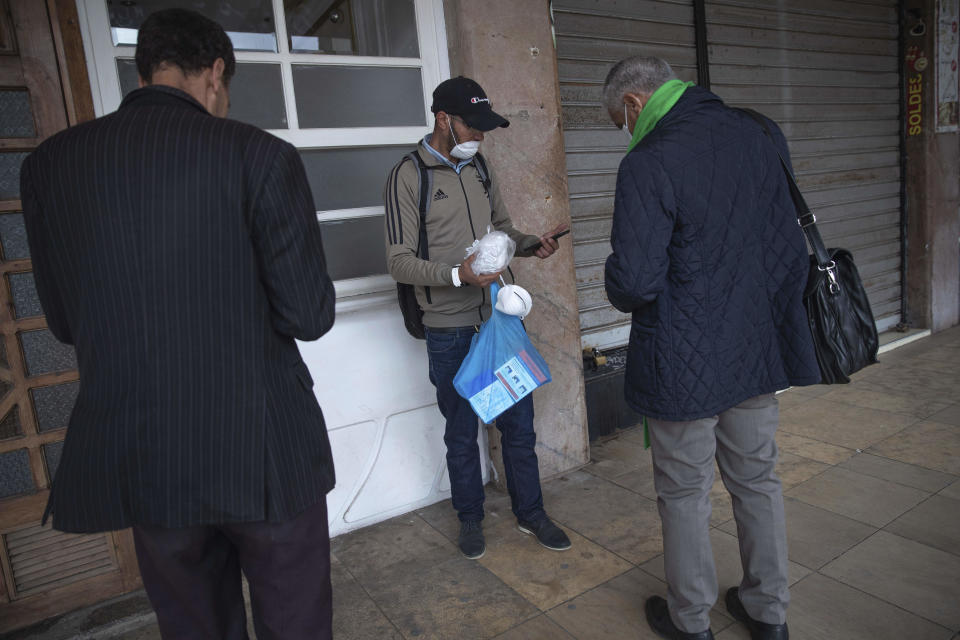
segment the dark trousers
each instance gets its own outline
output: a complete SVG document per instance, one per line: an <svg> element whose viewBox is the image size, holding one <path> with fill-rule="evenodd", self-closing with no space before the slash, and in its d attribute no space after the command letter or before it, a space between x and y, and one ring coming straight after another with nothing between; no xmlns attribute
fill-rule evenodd
<svg viewBox="0 0 960 640"><path fill-rule="evenodd" d="M469 350L475 330L472 326L451 331L426 330L430 380L436 388L439 408L446 421L444 440L447 448L447 462L453 505L461 521L479 520L483 518L484 491L482 481L478 435L479 421L468 401L459 395L453 385L453 380ZM501 435L501 446L507 486L511 499L513 513L520 520L535 521L543 517L544 513L537 457L535 451L536 437L533 426L534 413L532 395L527 395L495 420Z"/></svg>
<svg viewBox="0 0 960 640"><path fill-rule="evenodd" d="M332 639L332 593L330 579L330 549L326 504L322 501L294 519L283 523L255 522L173 529L139 526L133 528L137 556L145 588L157 616L162 638L181 640L244 640L248 639L246 614L241 585L241 569L249 584L255 630L258 640Z"/></svg>

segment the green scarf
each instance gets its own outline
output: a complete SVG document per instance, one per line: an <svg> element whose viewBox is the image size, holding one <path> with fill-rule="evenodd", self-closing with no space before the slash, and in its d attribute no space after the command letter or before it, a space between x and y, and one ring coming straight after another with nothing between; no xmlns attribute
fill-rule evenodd
<svg viewBox="0 0 960 640"><path fill-rule="evenodd" d="M627 150L627 154L645 137L670 110L689 87L694 86L693 82L684 82L678 79L674 79L665 83L652 94L641 111L634 128L633 135Z"/></svg>

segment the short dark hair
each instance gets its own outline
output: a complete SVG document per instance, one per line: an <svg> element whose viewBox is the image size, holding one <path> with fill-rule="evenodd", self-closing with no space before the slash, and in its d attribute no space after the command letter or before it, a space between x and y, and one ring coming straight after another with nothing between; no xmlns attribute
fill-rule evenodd
<svg viewBox="0 0 960 640"><path fill-rule="evenodd" d="M184 9L172 8L155 12L148 16L139 28L135 58L138 72L145 82L150 82L155 71L164 63L176 65L187 74L196 73L213 66L217 57L224 60L224 83L228 82L235 72L236 64L232 43L220 24L196 12Z"/></svg>

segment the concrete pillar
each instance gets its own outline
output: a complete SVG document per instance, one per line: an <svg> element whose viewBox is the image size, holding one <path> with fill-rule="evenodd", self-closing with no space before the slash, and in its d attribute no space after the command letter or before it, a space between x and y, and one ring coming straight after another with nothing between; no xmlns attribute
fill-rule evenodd
<svg viewBox="0 0 960 640"><path fill-rule="evenodd" d="M906 0L904 4L905 64L906 137L905 148L907 156L905 176L907 228L907 318L909 325L938 331L957 324L960 319L960 253L958 246L960 228L960 135L956 132L937 133L937 32L938 20L936 0Z"/></svg>
<svg viewBox="0 0 960 640"><path fill-rule="evenodd" d="M510 127L489 133L481 147L492 168L514 225L520 230L537 235L570 220L556 63L548 3L510 0L445 0L444 5L452 75L470 76L484 87L496 111L511 121ZM525 322L531 340L550 365L553 382L534 392L538 453L542 477L547 477L584 465L589 459L579 325L572 244L569 235L561 240L561 250L548 260L516 259L511 265L519 283L530 291L534 301L533 312ZM499 434L491 426L490 441L492 457L501 472Z"/></svg>

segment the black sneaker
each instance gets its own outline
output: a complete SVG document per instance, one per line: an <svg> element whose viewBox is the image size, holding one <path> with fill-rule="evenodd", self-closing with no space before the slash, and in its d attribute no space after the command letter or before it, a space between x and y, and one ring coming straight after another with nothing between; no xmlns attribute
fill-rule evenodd
<svg viewBox="0 0 960 640"><path fill-rule="evenodd" d="M567 535L547 517L543 516L541 519L535 522L529 522L518 520L518 527L521 532L535 536L540 544L549 549L557 551L563 551L571 548L571 543Z"/></svg>
<svg viewBox="0 0 960 640"><path fill-rule="evenodd" d="M463 555L467 558L473 560L481 558L485 552L485 543L481 521L465 521L461 523L458 545Z"/></svg>

